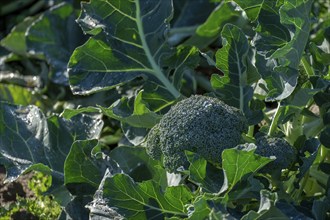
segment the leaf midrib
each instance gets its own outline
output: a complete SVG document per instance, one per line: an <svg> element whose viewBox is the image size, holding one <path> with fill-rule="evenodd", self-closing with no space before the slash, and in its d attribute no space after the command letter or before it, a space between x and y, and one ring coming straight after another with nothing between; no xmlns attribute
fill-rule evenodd
<svg viewBox="0 0 330 220"><path fill-rule="evenodd" d="M122 188L117 187L117 190L125 195L132 200L140 204L149 208L160 212L163 213L163 212L176 215L183 216L187 216L185 213L173 211L169 210L165 208L159 208L152 205L150 205L144 201L144 198L137 189L134 186L130 189L132 189L141 197L140 201L138 198L132 196L127 192L126 187L125 190L120 189ZM141 192L155 199L159 202L159 201L155 192L154 198L153 196L148 194L144 191ZM125 178L124 175L118 175L116 176L120 176L116 178ZM129 180L131 184L135 185L134 183ZM124 188L126 184L121 184ZM157 203L161 206L163 205L161 203ZM122 207L126 209L127 209L127 206ZM115 200L119 200L117 199L115 198ZM139 186L140 185L136 186L139 187ZM141 190L140 187L139 189ZM137 209L136 211L138 211Z"/></svg>
<svg viewBox="0 0 330 220"><path fill-rule="evenodd" d="M154 71L154 75L158 78L171 93L174 97L178 98L181 94L180 93L173 85L164 75L162 71L158 65L155 61L153 55L152 55L147 42L146 43L146 39L143 26L141 13L140 4L139 0L135 0L136 8L136 22L138 30L139 35L141 40L142 46L146 54L148 60L151 66Z"/></svg>

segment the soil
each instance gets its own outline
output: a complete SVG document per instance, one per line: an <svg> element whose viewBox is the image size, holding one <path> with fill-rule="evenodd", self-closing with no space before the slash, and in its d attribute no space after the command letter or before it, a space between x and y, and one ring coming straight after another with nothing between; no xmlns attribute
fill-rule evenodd
<svg viewBox="0 0 330 220"><path fill-rule="evenodd" d="M6 171L4 166L0 165L0 206L3 207L7 207L12 203L16 202L17 200L17 196L23 197L25 198L29 198L33 197L33 193L30 189L29 191L28 182L31 178L33 174L31 173L22 176L18 178L15 182L9 183L4 183L4 182L6 175ZM20 219L32 220L39 219L29 213L25 210L20 210L12 215L11 218L13 220L22 220ZM1 217L0 215L0 219L2 219Z"/></svg>

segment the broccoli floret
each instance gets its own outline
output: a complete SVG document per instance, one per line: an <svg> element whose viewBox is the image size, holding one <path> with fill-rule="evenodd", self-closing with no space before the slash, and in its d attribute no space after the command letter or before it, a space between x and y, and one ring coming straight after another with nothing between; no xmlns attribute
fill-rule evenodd
<svg viewBox="0 0 330 220"><path fill-rule="evenodd" d="M276 158L275 160L271 162L261 169L261 172L266 172L271 173L276 170L280 170L288 168L293 164L296 159L296 155L295 150L288 142L281 138L275 137L271 137L261 136L256 139L256 142L257 148L255 152L255 153L265 157L275 156Z"/></svg>
<svg viewBox="0 0 330 220"><path fill-rule="evenodd" d="M157 125L152 128L147 137L146 142L147 153L154 159L160 159L163 154L164 167L170 172L176 172L179 167L187 168L188 164L184 151L186 150L194 152L211 162L217 164L221 164L221 154L224 149L235 147L241 142L241 134L247 130L247 122L240 110L227 105L223 102L215 98L198 95L194 95L177 103L165 114Z"/></svg>

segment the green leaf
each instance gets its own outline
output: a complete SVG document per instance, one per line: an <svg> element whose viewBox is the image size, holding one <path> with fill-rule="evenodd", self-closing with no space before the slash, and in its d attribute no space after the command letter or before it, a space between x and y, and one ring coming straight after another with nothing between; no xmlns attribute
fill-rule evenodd
<svg viewBox="0 0 330 220"><path fill-rule="evenodd" d="M310 25L311 25L310 16L311 9L313 1L311 0L296 1L292 0L286 0L279 10L280 16L280 20L283 25L287 27L289 31L294 37L284 46L274 52L271 57L272 59L276 59L280 61L280 65L297 69L309 37ZM280 60L284 58L286 59L284 61ZM290 64L287 64L289 60Z"/></svg>
<svg viewBox="0 0 330 220"><path fill-rule="evenodd" d="M264 0L251 0L247 1L243 0L226 0L229 2L233 1L243 9L246 13L248 17L251 21L255 21L258 18L259 14L264 2Z"/></svg>
<svg viewBox="0 0 330 220"><path fill-rule="evenodd" d="M324 65L330 65L330 53L326 51L329 49L329 44L325 39L324 45L318 46L314 43L310 43L310 49L315 61L316 61Z"/></svg>
<svg viewBox="0 0 330 220"><path fill-rule="evenodd" d="M326 127L321 133L320 136L320 140L321 144L328 148L330 148L330 126Z"/></svg>
<svg viewBox="0 0 330 220"><path fill-rule="evenodd" d="M166 70L165 74L169 76L171 75L173 79L172 82L176 88L180 89L182 84L182 79L184 75L185 71L192 70L196 68L199 63L199 50L195 47L189 47L179 46L177 47L176 48L176 53L173 54L169 57L163 61L163 65Z"/></svg>
<svg viewBox="0 0 330 220"><path fill-rule="evenodd" d="M204 190L208 192L215 193L219 192L223 183L224 180L222 172L218 169L212 165L208 163L205 159L194 153L193 152L185 151L188 160L190 164L189 167L189 179Z"/></svg>
<svg viewBox="0 0 330 220"><path fill-rule="evenodd" d="M5 165L7 170L7 181L13 181L26 171L36 169L53 175L53 180L63 184L64 161L68 154L71 146L74 140L80 140L91 139L99 137L103 123L100 119L96 119L86 115L80 115L76 116L70 120L66 120L57 116L53 116L47 119L41 111L36 106L28 106L26 107L0 103L0 163Z"/></svg>
<svg viewBox="0 0 330 220"><path fill-rule="evenodd" d="M6 101L13 104L22 105L30 105L32 104L42 108L45 106L44 101L48 100L47 99L43 99L40 95L36 94L32 94L34 93L28 89L23 87L10 84L9 85L3 84L0 83L0 100L2 101Z"/></svg>
<svg viewBox="0 0 330 220"><path fill-rule="evenodd" d="M188 212L189 218L187 219L192 220L206 219L213 220L232 219L236 219L228 213L224 205L220 202L222 202L220 197L216 196L216 194L204 194L202 195L197 197L190 207L189 208L189 214Z"/></svg>
<svg viewBox="0 0 330 220"><path fill-rule="evenodd" d="M92 201L92 197L90 196L76 196L68 203L62 213L60 218L58 219L79 219L83 220L87 218L88 218L89 213L87 208L86 210L86 205L87 205Z"/></svg>
<svg viewBox="0 0 330 220"><path fill-rule="evenodd" d="M136 99L123 97L108 108L106 108L99 106L104 114L110 117L118 120L131 126L138 128L151 128L158 123L161 118L162 117L149 109L146 102L145 103L142 96L144 92L140 91L135 98Z"/></svg>
<svg viewBox="0 0 330 220"><path fill-rule="evenodd" d="M256 172L263 167L268 163L272 161L272 159L260 156L254 153L256 146L242 150L235 149L235 148L231 149L227 149L223 151L222 156L222 165L225 176L225 183L220 191L221 193L227 191L227 192L231 191L235 184L242 180L248 175Z"/></svg>
<svg viewBox="0 0 330 220"><path fill-rule="evenodd" d="M229 201L242 201L241 205L246 204L243 200L248 201L251 199L254 199L259 197L257 196L261 190L265 188L264 183L257 179L258 177L255 178L254 176L249 176L245 181L245 179L242 181L236 184L235 189L236 190L232 190L229 194Z"/></svg>
<svg viewBox="0 0 330 220"><path fill-rule="evenodd" d="M275 207L275 203L277 202L278 198L277 193L272 193L267 190L261 190L260 193L260 203L258 212L250 210L246 215L244 215L242 219L244 220L261 219L267 219L271 217L271 216L275 216L280 219L288 219L286 216Z"/></svg>
<svg viewBox="0 0 330 220"><path fill-rule="evenodd" d="M63 3L53 7L48 11L47 11L31 25L26 34L26 41L28 52L33 54L35 53L43 55L54 70L51 77L55 83L67 85L68 83L67 63L73 51L76 47L84 42L85 38L79 27L75 22L76 17L74 9L70 4Z"/></svg>
<svg viewBox="0 0 330 220"><path fill-rule="evenodd" d="M212 87L216 90L217 94L220 98L222 100L228 104L236 107L242 110L242 112L246 112L248 108L248 102L251 100L253 92L252 87L248 83L247 64L248 60L247 59L249 51L249 45L246 37L242 31L237 27L230 24L225 25L221 34L223 41L223 47L217 51L216 56L216 64L218 68L224 72L224 76L213 74L211 80Z"/></svg>
<svg viewBox="0 0 330 220"><path fill-rule="evenodd" d="M176 98L181 95L165 76L161 64L162 60L173 53L166 42L165 36L169 26L168 22L172 15L173 6L171 0L149 0L143 1L139 0L129 1L111 0L101 1L90 0L90 3L82 3L83 9L78 21L85 33L94 34L86 43L74 51L68 64L70 81L71 88L75 94L87 94L114 87L128 82L140 76L147 76L152 80L156 80L163 86Z"/></svg>
<svg viewBox="0 0 330 220"><path fill-rule="evenodd" d="M181 1L173 1L174 9L174 16L171 21L171 25L173 26L170 30L168 41L171 45L177 45L183 42L187 38L191 36L195 31L197 26L205 21L209 14L213 8L213 4L208 1L194 1L185 0ZM203 10L199 9L203 8Z"/></svg>
<svg viewBox="0 0 330 220"><path fill-rule="evenodd" d="M158 183L159 186L164 187L167 185L166 172L162 167L162 163L160 161L151 159L146 152L145 148L136 146L134 147L125 146L117 147L110 152L109 156L112 160L116 161L119 166L125 174L129 175L135 182L140 182L153 179L152 180Z"/></svg>
<svg viewBox="0 0 330 220"><path fill-rule="evenodd" d="M209 15L205 22L199 26L196 30L194 35L192 35L189 39L184 42L184 45L188 45L197 47L200 49L206 48L215 41L216 41L218 37L224 26L228 23L243 27L245 23L247 24L249 20L242 16L242 12L236 9L235 5L232 4L232 2L228 2L222 1Z"/></svg>
<svg viewBox="0 0 330 220"><path fill-rule="evenodd" d="M311 55L312 53L313 60L311 60L311 61L313 68L311 72L314 73L316 74L314 75L326 75L329 71L330 60L329 45L328 41L325 38L323 42L320 46L319 46L312 42L309 44L309 48Z"/></svg>
<svg viewBox="0 0 330 220"><path fill-rule="evenodd" d="M212 11L206 21L201 25L197 28L196 32L199 36L208 37L217 37L220 33L224 25L230 21L237 19L240 14L240 13L234 10L234 6L230 3L222 3Z"/></svg>
<svg viewBox="0 0 330 220"><path fill-rule="evenodd" d="M37 19L32 17L28 17L24 19L24 21L15 26L11 31L5 38L1 40L0 45L4 47L8 50L17 54L25 56L27 52L26 41L26 36L25 34L30 25Z"/></svg>
<svg viewBox="0 0 330 220"><path fill-rule="evenodd" d="M123 133L129 142L135 146L139 146L140 144L144 142L146 136L147 136L149 129L141 127L135 127L130 125L126 123L121 123L121 129Z"/></svg>
<svg viewBox="0 0 330 220"><path fill-rule="evenodd" d="M208 218L210 213L212 210L211 206L210 208L207 199L203 197L201 197L195 200L193 204L193 209L192 214L190 214L188 219L191 220L195 220L206 219Z"/></svg>
<svg viewBox="0 0 330 220"><path fill-rule="evenodd" d="M61 117L65 118L66 119L71 119L73 117L82 113L100 113L101 111L100 109L95 107L89 106L90 107L86 107L75 109L63 109L65 110L61 113Z"/></svg>
<svg viewBox="0 0 330 220"><path fill-rule="evenodd" d="M258 18L258 25L256 29L257 33L254 39L253 43L256 47L257 51L256 60L256 65L262 77L266 82L268 91L267 98L270 101L286 99L294 90L297 84L297 79L299 74L298 69L303 53L309 37L311 23L310 14L313 0L294 1L296 0L285 0L280 6L274 1L265 2Z"/></svg>
<svg viewBox="0 0 330 220"><path fill-rule="evenodd" d="M116 211L126 219L134 219L138 220L156 218L164 219L166 217L176 216L177 217L187 217L185 205L190 203L193 196L186 186L167 187L165 191L163 192L158 184L151 180L140 183L135 183L130 177L125 174L117 174L111 177L106 176L102 185L102 189L103 199L105 200L108 207L116 207Z"/></svg>
<svg viewBox="0 0 330 220"><path fill-rule="evenodd" d="M245 220L254 220L259 219L257 220L268 219L273 219L273 218L282 220L295 219L312 219L297 210L294 206L284 201L279 201L279 199L277 193L273 193L267 190L261 190L260 193L260 202L259 209L257 212L252 210L250 211L240 219Z"/></svg>
<svg viewBox="0 0 330 220"><path fill-rule="evenodd" d="M101 147L96 140L79 140L74 142L66 159L64 165L64 182L67 187L71 193L77 194L77 191L83 191L83 196L88 194L93 195L100 183L105 172L105 166L100 166L104 158L97 158L92 151L98 151L98 153L101 153L100 149Z"/></svg>
<svg viewBox="0 0 330 220"><path fill-rule="evenodd" d="M147 81L144 85L144 90L142 93L142 100L147 103L150 110L154 112L158 112L163 109L171 105L175 102L176 99L170 94L167 89L158 85L158 84L151 81Z"/></svg>
<svg viewBox="0 0 330 220"><path fill-rule="evenodd" d="M170 22L174 25L172 29L193 27L205 21L205 20L211 12L214 6L211 2L207 1L195 1L184 0L180 1L173 1L174 9L174 17L172 21ZM199 9L203 8L203 10ZM198 16L195 15L198 14Z"/></svg>

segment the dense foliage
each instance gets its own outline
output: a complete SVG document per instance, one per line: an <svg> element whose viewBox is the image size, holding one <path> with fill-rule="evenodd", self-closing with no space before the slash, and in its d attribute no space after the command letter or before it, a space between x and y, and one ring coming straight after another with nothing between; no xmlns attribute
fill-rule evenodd
<svg viewBox="0 0 330 220"><path fill-rule="evenodd" d="M62 207L59 219L207 219L266 219L272 217L280 219L330 219L330 3L325 0L279 0L275 1L253 0L131 0L49 1L43 0L5 1L0 5L0 164L6 167L7 181L13 181L24 174L35 170L51 177L51 187L47 190ZM200 111L191 101L204 97ZM48 213L53 217L58 209Z"/></svg>

